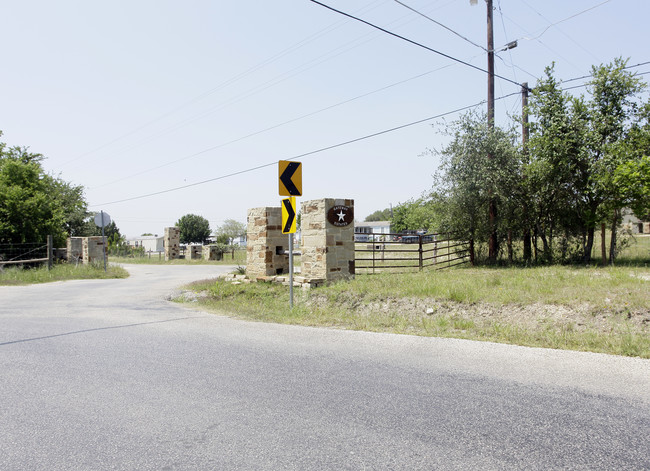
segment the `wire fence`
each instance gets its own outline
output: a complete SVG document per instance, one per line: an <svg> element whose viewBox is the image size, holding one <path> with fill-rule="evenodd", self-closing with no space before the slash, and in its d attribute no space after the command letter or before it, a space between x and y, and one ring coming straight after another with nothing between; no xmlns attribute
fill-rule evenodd
<svg viewBox="0 0 650 471"><path fill-rule="evenodd" d="M48 243L24 243L20 244L0 244L0 266L12 265L44 263L51 260L51 249Z"/></svg>

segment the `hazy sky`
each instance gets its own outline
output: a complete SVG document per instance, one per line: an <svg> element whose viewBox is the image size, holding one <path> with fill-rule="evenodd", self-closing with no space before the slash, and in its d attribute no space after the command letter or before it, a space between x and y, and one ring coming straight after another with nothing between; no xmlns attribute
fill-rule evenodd
<svg viewBox="0 0 650 471"><path fill-rule="evenodd" d="M227 218L245 222L248 207L279 206L277 161L303 155L303 196L298 202L322 197L353 198L358 221L373 211L401 203L430 189L439 160L426 149L440 148L446 141L441 118L327 150L316 151L482 102L486 96L486 74L357 22L307 0L244 1L84 0L5 0L1 6L0 139L10 145L29 146L31 151L46 155L45 170L84 187L91 210L108 212L125 235L135 236L145 232L160 233L187 212L206 216L213 230ZM534 84L546 66L555 60L557 77L566 80L589 74L592 65L611 62L617 55L629 59L629 65L650 61L648 23L650 8L649 0L494 0L495 49L517 39L519 47L497 54L496 73L516 82ZM392 0L329 0L324 3L481 68L486 68L486 4L481 0L473 7L468 0L401 0L405 4L457 32L458 36ZM497 121L503 122L520 111L520 86L496 78L496 96L515 95L496 102ZM142 198L136 197L215 179L196 186ZM641 73L650 72L650 64L630 69ZM576 79L565 86L585 83Z"/></svg>

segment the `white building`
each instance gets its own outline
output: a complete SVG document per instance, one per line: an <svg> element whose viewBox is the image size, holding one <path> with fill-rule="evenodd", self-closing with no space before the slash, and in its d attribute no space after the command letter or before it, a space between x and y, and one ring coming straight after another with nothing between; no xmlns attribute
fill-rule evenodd
<svg viewBox="0 0 650 471"><path fill-rule="evenodd" d="M355 223L355 242L367 242L374 237L375 239L391 233L391 221L374 221L372 222L367 222ZM372 237L369 235L371 234L375 235Z"/></svg>
<svg viewBox="0 0 650 471"><path fill-rule="evenodd" d="M143 247L145 252L164 252L164 242L163 244L164 237L160 236L141 236L134 238L128 238L127 241L128 245L135 248L139 247Z"/></svg>

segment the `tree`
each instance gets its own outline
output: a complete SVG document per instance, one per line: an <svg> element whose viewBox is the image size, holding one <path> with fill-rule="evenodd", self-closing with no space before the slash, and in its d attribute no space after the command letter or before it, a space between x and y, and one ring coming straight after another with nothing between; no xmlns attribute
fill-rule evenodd
<svg viewBox="0 0 650 471"><path fill-rule="evenodd" d="M592 99L587 103L590 116L590 132L589 147L592 169L592 189L600 195L601 201L599 215L602 221L609 220L611 224L611 232L609 262L613 264L617 249L617 229L622 219L621 211L628 201L625 196L624 188L617 184L615 177L618 168L627 166L629 161L633 167L640 156L629 143L635 139L634 131L640 128L639 121L648 115L639 112L638 99L640 94L647 86L626 68L627 61L617 57L612 63L592 68L592 79L587 86Z"/></svg>
<svg viewBox="0 0 650 471"><path fill-rule="evenodd" d="M534 202L533 222L535 230L544 243L544 252L550 261L553 251L553 237L559 232L565 242L576 236L582 236L582 258L585 263L590 262L596 226L609 220L611 231L610 264L616 255L617 229L620 224L622 209L643 197L643 192L634 194L632 177L641 175L633 170L642 163L642 155L648 155L649 145L648 120L650 105L639 106L639 98L646 85L626 69L626 61L619 58L609 64L592 67L592 78L588 84L588 96L572 97L560 90L558 82L554 79L552 66L546 69L546 78L539 81L533 93L530 109L532 117L529 149L531 158L526 170L531 191L530 201Z"/></svg>
<svg viewBox="0 0 650 471"><path fill-rule="evenodd" d="M521 154L516 144L517 136L514 129L490 128L485 116L474 113L468 113L452 124L446 131L452 136L451 142L439 152L441 162L432 195L432 207L436 208L438 227L443 230L462 234L473 242L487 243L494 228L489 227L487 215L491 199L497 202L501 215L497 222L496 230L498 234L504 234L517 229L518 218L514 215L521 206ZM491 159L485 158L489 154Z"/></svg>
<svg viewBox="0 0 650 471"><path fill-rule="evenodd" d="M391 208L387 208L383 210L378 210L372 213L365 218L365 222L386 221L390 221L393 216L393 212Z"/></svg>
<svg viewBox="0 0 650 471"><path fill-rule="evenodd" d="M183 216L177 221L176 225L180 230L180 242L185 244L190 243L205 243L210 236L211 232L208 220L201 216L192 214L188 214Z"/></svg>
<svg viewBox="0 0 650 471"><path fill-rule="evenodd" d="M85 221L85 228L82 235L87 237L92 236L102 236L102 228L96 225L94 218L97 213L93 213L90 218ZM116 224L115 220L111 220L111 222L104 227L104 236L108 239L114 240L123 239L123 237L117 225Z"/></svg>
<svg viewBox="0 0 650 471"><path fill-rule="evenodd" d="M580 98L574 99L560 89L560 85L553 75L553 66L545 68L546 78L539 80L533 92L529 109L531 116L530 128L531 136L527 148L530 158L526 163L524 174L528 188L528 218L527 223L532 230L535 241L540 238L543 243L543 259L552 263L554 255L554 238L561 233L563 247L567 247L572 237L582 236L583 258L590 256L596 219L596 211L600 203L597 194L588 191L590 170L587 148L589 122L585 101Z"/></svg>
<svg viewBox="0 0 650 471"><path fill-rule="evenodd" d="M27 148L19 147L8 148L5 144L0 142L0 243L16 243L43 242L48 235L52 235L56 245L64 245L67 237L80 231L87 213L82 187L71 184L45 173L41 163L44 158L41 154L29 153Z"/></svg>
<svg viewBox="0 0 650 471"><path fill-rule="evenodd" d="M231 244L233 239L234 239L247 233L247 228L245 224L240 222L233 219L226 219L223 224L218 227L215 231L214 235L216 236L218 243L227 244Z"/></svg>
<svg viewBox="0 0 650 471"><path fill-rule="evenodd" d="M433 201L428 196L424 196L417 199L413 199L398 205L393 209L393 218L391 219L391 227L394 232L401 232L409 230L419 230L430 231L435 229L436 223L436 213Z"/></svg>

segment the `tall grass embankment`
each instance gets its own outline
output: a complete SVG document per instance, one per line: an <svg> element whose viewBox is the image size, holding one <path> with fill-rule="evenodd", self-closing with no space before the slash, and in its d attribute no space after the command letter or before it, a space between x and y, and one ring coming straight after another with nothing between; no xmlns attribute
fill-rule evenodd
<svg viewBox="0 0 650 471"><path fill-rule="evenodd" d="M202 294L190 297L202 308L244 319L290 324L499 342L519 345L596 352L650 358L650 269L639 267L580 268L560 266L532 268L464 268L403 274L359 275L353 280L309 290L295 289L294 309L289 309L289 292L286 286L264 283L235 284L222 280L211 280L194 283L186 289Z"/></svg>

